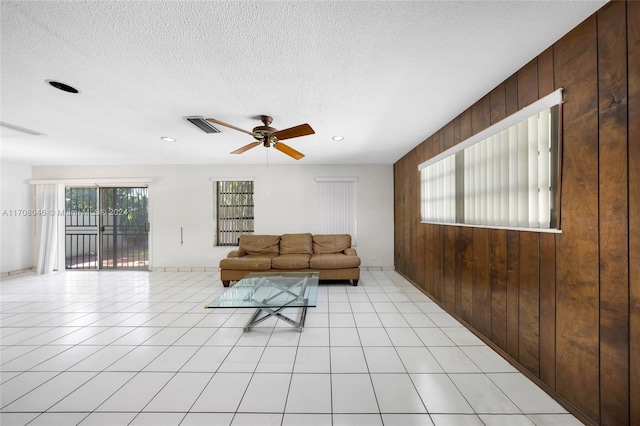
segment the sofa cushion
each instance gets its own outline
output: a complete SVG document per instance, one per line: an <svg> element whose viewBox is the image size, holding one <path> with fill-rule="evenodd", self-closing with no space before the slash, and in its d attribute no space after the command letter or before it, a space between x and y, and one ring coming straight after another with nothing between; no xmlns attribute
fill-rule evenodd
<svg viewBox="0 0 640 426"><path fill-rule="evenodd" d="M360 258L356 256L350 256L339 253L327 253L323 254L315 254L310 258L309 267L312 269L337 269L356 268L360 266Z"/></svg>
<svg viewBox="0 0 640 426"><path fill-rule="evenodd" d="M229 257L221 259L219 265L220 269L239 270L261 271L270 269L272 265L272 258L276 257L277 253L265 253L267 254L252 255L248 255L240 257Z"/></svg>
<svg viewBox="0 0 640 426"><path fill-rule="evenodd" d="M291 270L300 269L309 269L309 260L312 255L301 253L292 253L290 254L282 254L272 259L271 265L275 269Z"/></svg>
<svg viewBox="0 0 640 426"><path fill-rule="evenodd" d="M319 254L336 253L340 253L347 248L351 247L351 236L348 234L329 234L325 235L313 235L313 252Z"/></svg>
<svg viewBox="0 0 640 426"><path fill-rule="evenodd" d="M313 253L313 244L312 235L309 233L304 233L300 234L283 234L280 238L280 254L304 253L309 255Z"/></svg>
<svg viewBox="0 0 640 426"><path fill-rule="evenodd" d="M254 254L279 253L279 248L280 236L270 235L241 235L239 243L239 248L248 254L252 255Z"/></svg>

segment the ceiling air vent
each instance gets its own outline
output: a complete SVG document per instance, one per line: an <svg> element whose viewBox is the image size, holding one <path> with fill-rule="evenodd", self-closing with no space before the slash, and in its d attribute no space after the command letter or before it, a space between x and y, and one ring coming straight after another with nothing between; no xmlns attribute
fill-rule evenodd
<svg viewBox="0 0 640 426"><path fill-rule="evenodd" d="M199 128L206 133L220 133L219 129L215 127L203 117L197 116L184 117L187 120Z"/></svg>

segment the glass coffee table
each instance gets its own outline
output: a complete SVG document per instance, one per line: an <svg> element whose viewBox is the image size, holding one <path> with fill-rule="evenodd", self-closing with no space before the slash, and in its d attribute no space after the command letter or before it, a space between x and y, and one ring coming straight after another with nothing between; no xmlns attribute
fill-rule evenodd
<svg viewBox="0 0 640 426"><path fill-rule="evenodd" d="M245 326L243 331L248 331L254 326L271 317L284 321L302 331L304 326L307 307L316 307L319 276L318 272L263 272L249 274L227 290L205 308L256 308L255 312ZM300 318L296 321L286 316L281 312L287 308L301 308Z"/></svg>

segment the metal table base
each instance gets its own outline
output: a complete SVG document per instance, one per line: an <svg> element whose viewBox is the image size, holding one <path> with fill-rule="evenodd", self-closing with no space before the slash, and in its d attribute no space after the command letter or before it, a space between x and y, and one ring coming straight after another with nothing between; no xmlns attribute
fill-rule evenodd
<svg viewBox="0 0 640 426"><path fill-rule="evenodd" d="M305 321L306 317L307 307L301 307L301 312L298 322L281 313L286 307L286 306L277 309L265 308L264 307L258 308L244 327L242 331L249 331L253 327L258 324L271 317L284 321L294 327L298 328L298 331L303 331ZM266 314L263 316L259 316L262 311Z"/></svg>

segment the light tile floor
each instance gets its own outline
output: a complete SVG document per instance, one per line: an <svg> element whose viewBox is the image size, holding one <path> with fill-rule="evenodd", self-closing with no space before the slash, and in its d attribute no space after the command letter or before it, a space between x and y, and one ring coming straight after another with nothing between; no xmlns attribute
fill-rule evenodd
<svg viewBox="0 0 640 426"><path fill-rule="evenodd" d="M318 306L309 310L303 333L278 320L267 320L246 334L242 329L252 312L247 310L208 310L203 307L224 290L216 273L192 272L100 272L72 271L48 275L24 275L3 279L1 284L0 377L0 424L8 426L29 425L196 425L365 426L458 425L581 425L579 421L397 273L390 271L363 271L359 286L335 283L320 285Z"/></svg>

